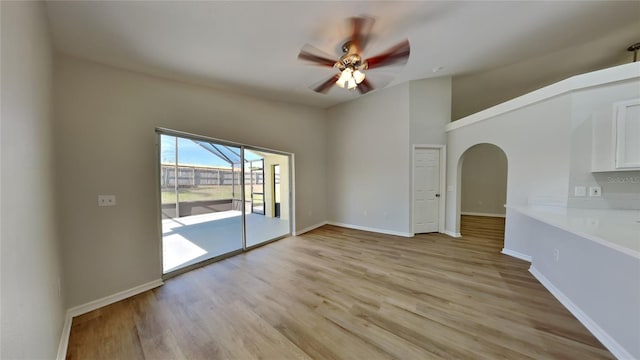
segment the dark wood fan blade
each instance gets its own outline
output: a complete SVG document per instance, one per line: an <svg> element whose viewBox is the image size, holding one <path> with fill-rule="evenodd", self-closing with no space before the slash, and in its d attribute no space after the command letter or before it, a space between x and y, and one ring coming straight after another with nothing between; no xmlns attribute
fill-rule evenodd
<svg viewBox="0 0 640 360"><path fill-rule="evenodd" d="M410 54L410 45L408 40L404 40L386 51L376 56L367 59L366 61L368 64L368 68L371 69L392 64L397 63L406 63Z"/></svg>
<svg viewBox="0 0 640 360"><path fill-rule="evenodd" d="M339 78L341 74L337 74L335 75L319 85L313 88L314 91L325 94L336 82Z"/></svg>
<svg viewBox="0 0 640 360"><path fill-rule="evenodd" d="M374 89L374 87L369 80L365 78L357 87L358 91L362 94L365 94L370 91Z"/></svg>
<svg viewBox="0 0 640 360"><path fill-rule="evenodd" d="M309 44L305 44L298 55L298 59L309 61L314 63L314 64L328 67L332 67L335 65L336 61L322 51Z"/></svg>
<svg viewBox="0 0 640 360"><path fill-rule="evenodd" d="M351 26L352 31L351 36L351 43L355 46L358 53L362 52L366 46L369 39L370 30L375 20L370 17L353 17L349 19Z"/></svg>

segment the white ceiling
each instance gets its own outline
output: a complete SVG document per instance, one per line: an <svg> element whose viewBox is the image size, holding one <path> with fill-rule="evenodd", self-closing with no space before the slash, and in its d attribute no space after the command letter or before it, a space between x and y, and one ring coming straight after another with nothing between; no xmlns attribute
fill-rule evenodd
<svg viewBox="0 0 640 360"><path fill-rule="evenodd" d="M368 72L373 83L385 77L392 80L390 85L423 78L465 74L492 69L582 44L637 24L636 39L620 38L620 50L617 54L593 51L594 62L622 56L627 45L640 40L640 2L602 1L489 2L479 1L401 2L258 1L254 2L126 1L48 1L47 6L55 47L63 53L122 68L215 87L280 101L326 107L361 96L354 92L335 87L326 95L315 93L308 87L332 76L334 70L310 65L297 59L300 48L307 42L338 58L339 47L350 34L345 18L360 15L374 16L373 38L363 56L372 56L407 37L412 45L409 63L384 74L382 69ZM438 73L431 71L437 67L444 67ZM522 76L539 76L535 73Z"/></svg>

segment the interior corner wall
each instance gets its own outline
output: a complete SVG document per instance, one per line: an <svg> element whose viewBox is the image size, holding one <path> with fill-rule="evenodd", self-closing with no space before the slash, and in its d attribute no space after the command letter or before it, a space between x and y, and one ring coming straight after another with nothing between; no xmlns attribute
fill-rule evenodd
<svg viewBox="0 0 640 360"><path fill-rule="evenodd" d="M1 331L0 359L50 359L56 357L64 321L65 307L61 286L62 276L55 206L51 96L53 64L52 51L44 5L40 2L12 2L4 1L0 3L1 21L1 117L1 233L0 258L2 291L1 296Z"/></svg>
<svg viewBox="0 0 640 360"><path fill-rule="evenodd" d="M410 234L409 221L410 150L409 83L377 91L350 102L338 105L328 110L327 157L327 178L329 202L328 207L328 218L330 222L384 232Z"/></svg>
<svg viewBox="0 0 640 360"><path fill-rule="evenodd" d="M287 152L295 153L295 229L302 229L326 221L325 161L326 145L326 110L263 100L251 97L127 71L61 55L56 60L54 83L58 186L64 272L68 285L67 307L74 307L160 278L162 273L158 196L156 126ZM97 207L98 194L116 194L116 207Z"/></svg>
<svg viewBox="0 0 640 360"><path fill-rule="evenodd" d="M491 216L500 215L504 216L505 211L507 184L507 160L503 151L496 147L488 144L478 144L466 151L463 156L461 186L461 212L474 214Z"/></svg>
<svg viewBox="0 0 640 360"><path fill-rule="evenodd" d="M451 77L441 77L418 80L409 82L410 129L410 144L421 144L442 145L446 144L447 136L445 130L446 125L451 122L451 91L452 81Z"/></svg>

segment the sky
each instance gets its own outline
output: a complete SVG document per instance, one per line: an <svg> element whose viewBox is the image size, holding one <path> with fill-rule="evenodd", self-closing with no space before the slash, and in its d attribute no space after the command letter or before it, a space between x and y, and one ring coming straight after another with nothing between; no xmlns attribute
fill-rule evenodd
<svg viewBox="0 0 640 360"><path fill-rule="evenodd" d="M183 138L178 138L178 163L182 164L206 166L214 166L229 167L230 165L227 161L220 158L203 147L210 147L212 143L202 142L202 146L192 140ZM175 136L161 135L161 163L174 163L175 159ZM235 147L218 145L219 149L230 157L234 154L240 154L240 147ZM256 154L245 149L245 158L248 160L257 160L262 158ZM237 160L239 156L235 155Z"/></svg>

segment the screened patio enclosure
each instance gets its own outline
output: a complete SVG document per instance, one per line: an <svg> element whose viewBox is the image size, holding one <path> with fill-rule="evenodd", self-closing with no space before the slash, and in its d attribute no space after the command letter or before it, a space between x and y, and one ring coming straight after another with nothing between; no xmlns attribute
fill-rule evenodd
<svg viewBox="0 0 640 360"><path fill-rule="evenodd" d="M230 254L291 234L288 211L289 175L281 176L283 165L289 172L289 156L227 143L198 138L193 138L164 133L160 131L160 172L161 210L163 257L163 272L167 273ZM286 206L282 205L282 188L286 188Z"/></svg>

